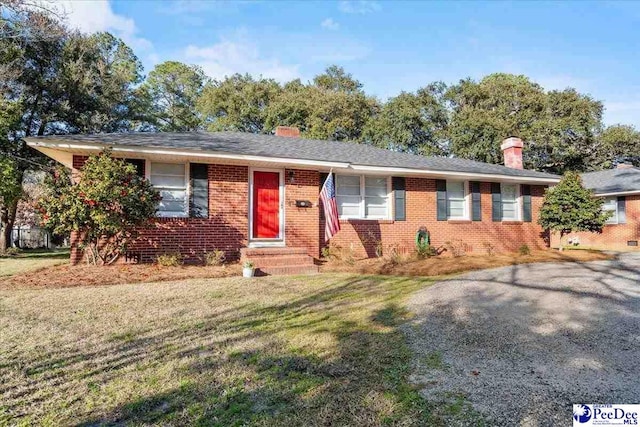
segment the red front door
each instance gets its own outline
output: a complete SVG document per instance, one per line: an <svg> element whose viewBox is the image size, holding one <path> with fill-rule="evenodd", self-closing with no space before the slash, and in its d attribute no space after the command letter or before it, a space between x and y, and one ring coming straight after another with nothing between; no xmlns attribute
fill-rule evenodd
<svg viewBox="0 0 640 427"><path fill-rule="evenodd" d="M253 238L280 238L280 191L279 186L280 176L278 172L269 172L255 171L253 174Z"/></svg>

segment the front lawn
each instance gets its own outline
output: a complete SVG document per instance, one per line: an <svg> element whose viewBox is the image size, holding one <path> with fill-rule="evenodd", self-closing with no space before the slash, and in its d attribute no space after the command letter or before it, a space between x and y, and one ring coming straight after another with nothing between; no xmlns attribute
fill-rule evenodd
<svg viewBox="0 0 640 427"><path fill-rule="evenodd" d="M426 279L328 274L300 277L200 279L161 283L56 289L0 290L0 378L0 424L90 425L110 423L180 425L404 425L438 425L444 423L430 412L430 407L408 383L411 354L398 327L408 315L402 307L406 296L432 283Z"/></svg>
<svg viewBox="0 0 640 427"><path fill-rule="evenodd" d="M39 269L56 265L68 263L69 257L69 250L26 250L15 255L0 257L0 277L5 276L9 276L17 274L31 272Z"/></svg>

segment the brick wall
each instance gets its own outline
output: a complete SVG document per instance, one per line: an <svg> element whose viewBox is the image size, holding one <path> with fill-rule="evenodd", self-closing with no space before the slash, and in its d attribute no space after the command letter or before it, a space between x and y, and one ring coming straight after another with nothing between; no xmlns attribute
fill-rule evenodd
<svg viewBox="0 0 640 427"><path fill-rule="evenodd" d="M376 241L382 240L385 249L394 244L403 252L413 252L416 230L425 225L431 234L432 243L436 246L442 246L447 240L461 239L470 253L484 253L483 242L491 242L498 251L515 251L524 243L533 249L547 247L546 236L537 224L538 214L544 192L544 186L532 186L532 206L533 222L526 223L493 222L491 218L491 196L489 183L481 183L482 222L436 221L436 202L435 179L406 178L406 221L380 221L350 220L341 222L342 229L332 242L347 248L352 248L357 256L375 256ZM226 250L228 259L238 259L239 249L248 246L248 214L249 168L245 166L219 165L208 165L209 189L209 219L185 218L160 218L155 220L151 226L141 230L139 239L131 248L132 253L139 256L140 262L152 262L158 254L177 251L185 255L188 262L198 262L205 251L216 249ZM319 183L320 177L317 171L289 169L285 171L285 227L286 245L290 247L306 247L310 256L319 257L321 247L327 246L324 240L324 222L318 205ZM295 206L295 200L307 200L312 202L312 208L299 208ZM71 258L72 262L80 262L83 256L73 245ZM74 156L74 169L80 169L87 157ZM631 203L628 202L628 217L631 222L632 216ZM74 234L72 243L78 239ZM289 181L293 172L293 182Z"/></svg>
<svg viewBox="0 0 640 427"><path fill-rule="evenodd" d="M198 262L206 251L217 249L226 251L228 260L239 259L239 249L247 246L248 226L248 166L215 165L208 166L209 191L209 217L205 219L193 218L165 218L157 219L152 226L142 230L138 239L131 249L132 252L139 252L141 262L152 262L158 254L170 252L180 252L185 256L187 262Z"/></svg>
<svg viewBox="0 0 640 427"><path fill-rule="evenodd" d="M605 225L601 234L584 232L578 233L573 233L565 237L565 243L567 238L576 236L579 237L580 245L597 249L626 250L639 249L639 247L633 247L627 246L627 241L640 241L640 194L633 196L626 196L626 224L617 224ZM559 247L559 235L553 234L550 244L554 247Z"/></svg>
<svg viewBox="0 0 640 427"><path fill-rule="evenodd" d="M285 233L286 245L290 247L303 247L307 248L309 255L315 257L319 257L320 247L320 241L318 238L320 223L318 200L319 194L319 172L315 171L299 170L285 170ZM296 207L296 200L311 201L312 207L304 208ZM291 171L293 174L293 184L289 179Z"/></svg>
<svg viewBox="0 0 640 427"><path fill-rule="evenodd" d="M384 250L388 250L390 245L396 245L401 253L409 253L415 249L415 233L422 226L426 226L430 234L432 244L439 248L447 241L459 239L464 243L466 251L472 253L487 253L482 243L489 242L494 245L497 252L516 251L522 244L526 244L532 249L541 249L548 246L547 236L537 223L538 215L544 193L544 186L532 186L532 222L493 222L491 213L492 205L490 183L481 183L482 221L436 221L436 185L434 179L406 178L406 221L383 220L379 221L357 220L341 220L341 230L331 241L344 248L351 248L356 256L375 256L376 242L382 240ZM324 239L324 224L321 224L321 232L322 246L326 246Z"/></svg>
<svg viewBox="0 0 640 427"><path fill-rule="evenodd" d="M205 219L197 218L158 218L148 227L140 230L139 238L130 248L131 253L138 256L140 262L153 262L158 254L171 252L181 252L186 258L186 262L200 262L204 252L219 249L227 251L227 259L239 259L239 249L247 246L248 226L248 166L208 165L209 191L209 217ZM71 263L82 262L82 254L75 245L78 236L74 234L72 238L72 246ZM80 160L76 161L74 155L74 168L80 169L82 165Z"/></svg>

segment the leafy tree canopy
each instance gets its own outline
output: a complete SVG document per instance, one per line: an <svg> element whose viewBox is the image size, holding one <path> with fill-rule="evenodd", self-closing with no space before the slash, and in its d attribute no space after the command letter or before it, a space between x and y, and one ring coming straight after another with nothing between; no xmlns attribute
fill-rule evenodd
<svg viewBox="0 0 640 427"><path fill-rule="evenodd" d="M332 64L331 66L327 67L324 73L316 76L313 80L313 84L318 88L336 92L346 92L348 93L361 92L363 85L350 74L346 72L343 68Z"/></svg>
<svg viewBox="0 0 640 427"><path fill-rule="evenodd" d="M601 156L593 160L599 160L590 165L590 169L607 169L612 167L621 162L625 162L640 166L640 132L630 125L622 125L618 124L605 128L599 138Z"/></svg>
<svg viewBox="0 0 640 427"><path fill-rule="evenodd" d="M266 133L265 124L268 106L281 90L280 85L273 79L255 79L248 74L242 75L236 74L221 81L214 81L206 85L197 104L198 111L203 117L207 129L211 131L235 131L257 133Z"/></svg>
<svg viewBox="0 0 640 427"><path fill-rule="evenodd" d="M77 231L81 240L81 248L85 250L89 262L102 265L114 263L135 237L138 227L145 225L155 215L160 198L159 194L148 181L138 175L135 167L122 160L112 158L109 152L105 151L88 159L84 166L76 184L72 184L67 172L63 169L58 169L48 180L49 193L39 201L44 226L59 236Z"/></svg>
<svg viewBox="0 0 640 427"><path fill-rule="evenodd" d="M493 74L477 82L467 79L449 88L446 97L452 110L449 131L452 152L458 156L491 163L502 164L501 141L507 136L518 136L525 141L524 159L526 167L560 174L567 170L586 170L588 161L600 155L595 144L601 125L603 105L588 96L580 94L573 89L545 92L543 88L526 77L507 74Z"/></svg>
<svg viewBox="0 0 640 427"><path fill-rule="evenodd" d="M189 131L198 130L201 126L202 120L196 109L196 103L201 94L204 87L208 80L202 69L196 66L188 65L175 61L167 61L156 66L149 74L137 94L140 101L146 103L147 118L151 125L160 131Z"/></svg>
<svg viewBox="0 0 640 427"><path fill-rule="evenodd" d="M603 211L603 199L595 197L593 191L583 187L579 173L573 172L567 172L558 185L550 188L546 192L540 212L538 223L544 228L560 234L560 241L562 246L562 239L567 233L584 231L600 233L611 213Z"/></svg>
<svg viewBox="0 0 640 427"><path fill-rule="evenodd" d="M308 138L356 141L363 141L363 132L367 124L379 111L379 103L375 98L368 96L361 89L363 85L340 67L331 66L322 74L315 77L311 83L304 84L297 80L284 85L283 89L270 105L267 111L266 127L269 131L279 125L295 126L299 128L303 136Z"/></svg>
<svg viewBox="0 0 640 427"><path fill-rule="evenodd" d="M395 150L411 152L417 154L442 156L448 154L449 150L447 139L448 125L448 112L443 101L443 96L446 86L438 81L418 90L415 94L403 92L396 97L390 99L383 105L379 114L369 122L364 131L364 141L380 147Z"/></svg>
<svg viewBox="0 0 640 427"><path fill-rule="evenodd" d="M20 2L11 2L3 6L0 25L0 32L8 36L0 38L0 93L2 97L2 106L10 106L12 126L0 136L0 152L20 160L16 162L18 175L22 176L26 170L48 162L42 155L26 146L22 137L53 134L111 132L131 129L135 121L133 89L142 79L142 66L129 47L119 39L108 33L98 33L86 35L70 31L59 21L59 17L41 7L22 7ZM8 225L15 221L16 203L9 207ZM5 111L0 111L0 122L5 121ZM5 236L5 246L8 242L10 229Z"/></svg>

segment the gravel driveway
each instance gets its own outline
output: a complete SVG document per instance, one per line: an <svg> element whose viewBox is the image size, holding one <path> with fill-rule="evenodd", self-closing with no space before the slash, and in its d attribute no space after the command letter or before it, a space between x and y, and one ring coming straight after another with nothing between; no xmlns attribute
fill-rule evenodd
<svg viewBox="0 0 640 427"><path fill-rule="evenodd" d="M490 425L520 425L533 426L572 425L572 403L640 403L640 253L621 255L617 260L586 263L542 264L520 265L476 272L438 283L415 294L409 302L409 309L417 315L405 329L415 353L413 382L419 385L429 401L436 402L434 409L450 418L449 425L466 425L482 418Z"/></svg>

